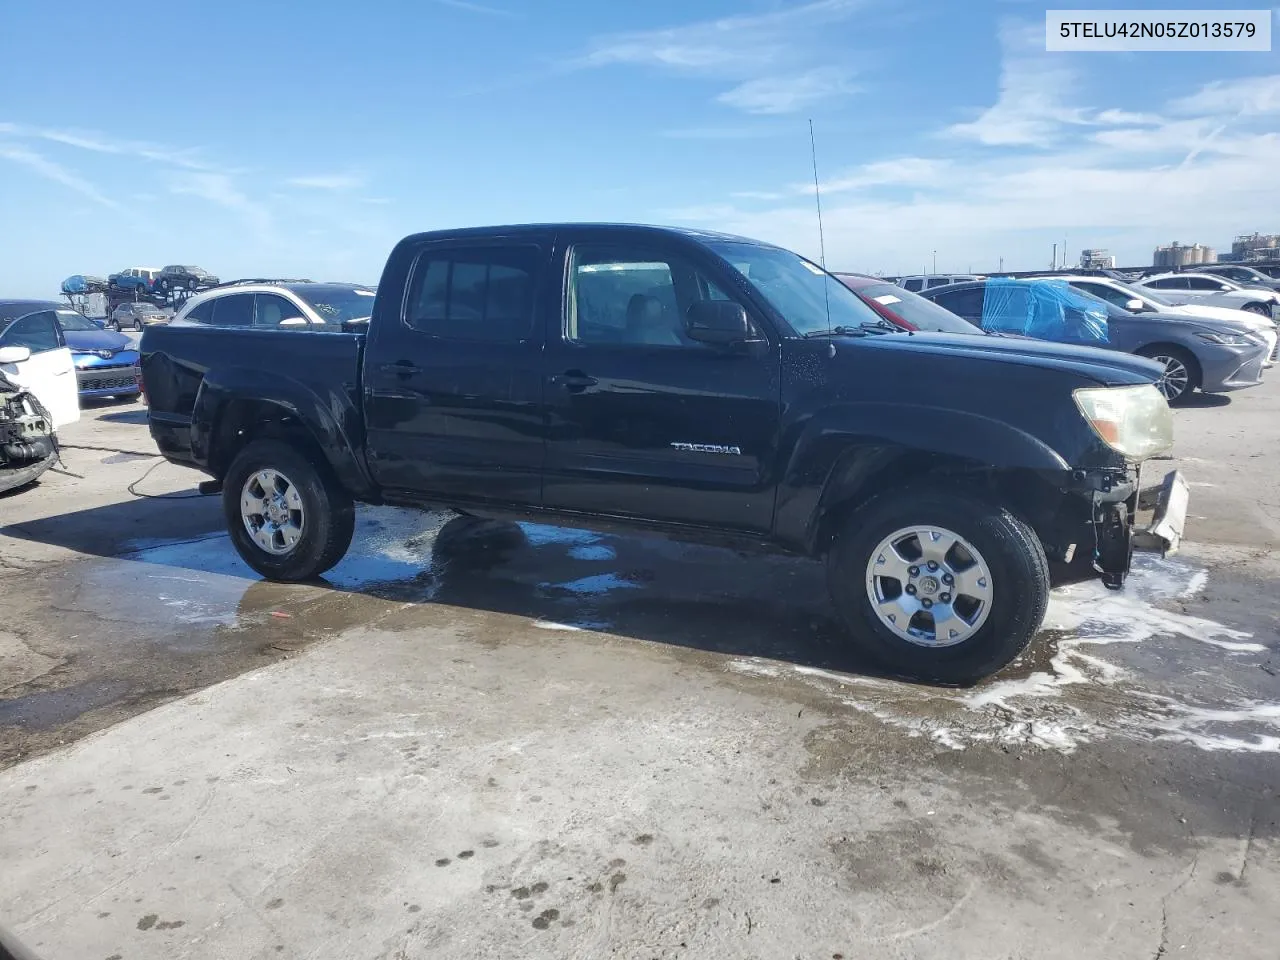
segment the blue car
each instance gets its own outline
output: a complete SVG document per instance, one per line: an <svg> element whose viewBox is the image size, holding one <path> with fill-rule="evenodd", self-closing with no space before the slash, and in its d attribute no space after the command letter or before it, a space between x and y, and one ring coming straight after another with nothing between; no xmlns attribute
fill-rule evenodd
<svg viewBox="0 0 1280 960"><path fill-rule="evenodd" d="M76 369L80 399L107 397L135 397L141 393L140 380L139 354L128 335L106 329L78 313L57 305L50 305L56 308L56 317L62 329Z"/></svg>

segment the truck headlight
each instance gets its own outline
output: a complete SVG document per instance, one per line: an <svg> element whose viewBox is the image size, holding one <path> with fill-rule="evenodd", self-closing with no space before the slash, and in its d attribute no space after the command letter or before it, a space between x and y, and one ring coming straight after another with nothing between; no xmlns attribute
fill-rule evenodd
<svg viewBox="0 0 1280 960"><path fill-rule="evenodd" d="M1172 413L1165 398L1155 386L1149 385L1076 389L1073 393L1076 404L1097 435L1113 449L1132 460L1141 460L1170 449L1173 443Z"/></svg>

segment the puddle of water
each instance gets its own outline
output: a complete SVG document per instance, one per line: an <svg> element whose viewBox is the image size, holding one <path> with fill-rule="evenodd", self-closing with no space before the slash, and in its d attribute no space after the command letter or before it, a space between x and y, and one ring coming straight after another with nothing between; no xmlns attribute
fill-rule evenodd
<svg viewBox="0 0 1280 960"><path fill-rule="evenodd" d="M37 692L13 699L0 701L0 726L17 726L32 730L49 729L71 721L89 711L109 704L121 698L130 686L122 681L99 678L65 688Z"/></svg>

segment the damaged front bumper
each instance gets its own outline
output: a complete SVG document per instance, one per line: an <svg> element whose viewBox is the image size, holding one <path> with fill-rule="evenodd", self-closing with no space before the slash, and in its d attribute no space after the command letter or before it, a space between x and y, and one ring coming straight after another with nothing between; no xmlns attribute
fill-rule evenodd
<svg viewBox="0 0 1280 960"><path fill-rule="evenodd" d="M1141 471L1135 470L1131 491L1122 500L1095 495L1093 501L1095 548L1092 566L1109 589L1120 589L1131 568L1134 550L1159 552L1163 557L1176 553L1183 537L1189 499L1189 489L1180 471L1169 471L1157 486L1147 488L1141 487Z"/></svg>
<svg viewBox="0 0 1280 960"><path fill-rule="evenodd" d="M1174 470L1166 474L1160 486L1139 493L1139 508L1145 500L1153 502L1153 515L1151 524L1134 532L1134 545L1136 549L1159 551L1164 557L1176 553L1183 538L1189 500L1189 487L1180 471Z"/></svg>
<svg viewBox="0 0 1280 960"><path fill-rule="evenodd" d="M1182 541L1188 506L1188 487L1180 471L1170 471L1154 486L1143 486L1143 471L1137 466L1099 470L1076 470L1060 491L1064 495L1055 517L1042 538L1058 584L1100 578L1106 587L1120 590L1130 570L1135 550L1158 552L1165 557L1176 553Z"/></svg>

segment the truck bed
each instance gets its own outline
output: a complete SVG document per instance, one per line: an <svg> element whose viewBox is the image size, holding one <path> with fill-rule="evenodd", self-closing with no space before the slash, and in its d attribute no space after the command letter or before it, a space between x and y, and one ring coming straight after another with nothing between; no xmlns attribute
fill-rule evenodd
<svg viewBox="0 0 1280 960"><path fill-rule="evenodd" d="M236 329L157 325L146 328L140 343L142 378L154 438L164 456L207 470L211 435L218 429L217 416L225 416L225 398L253 396L255 387L264 387L263 395L286 398L300 414L319 414L323 421L333 422L352 444L362 444L364 432L360 411L361 365L365 333L303 330Z"/></svg>

